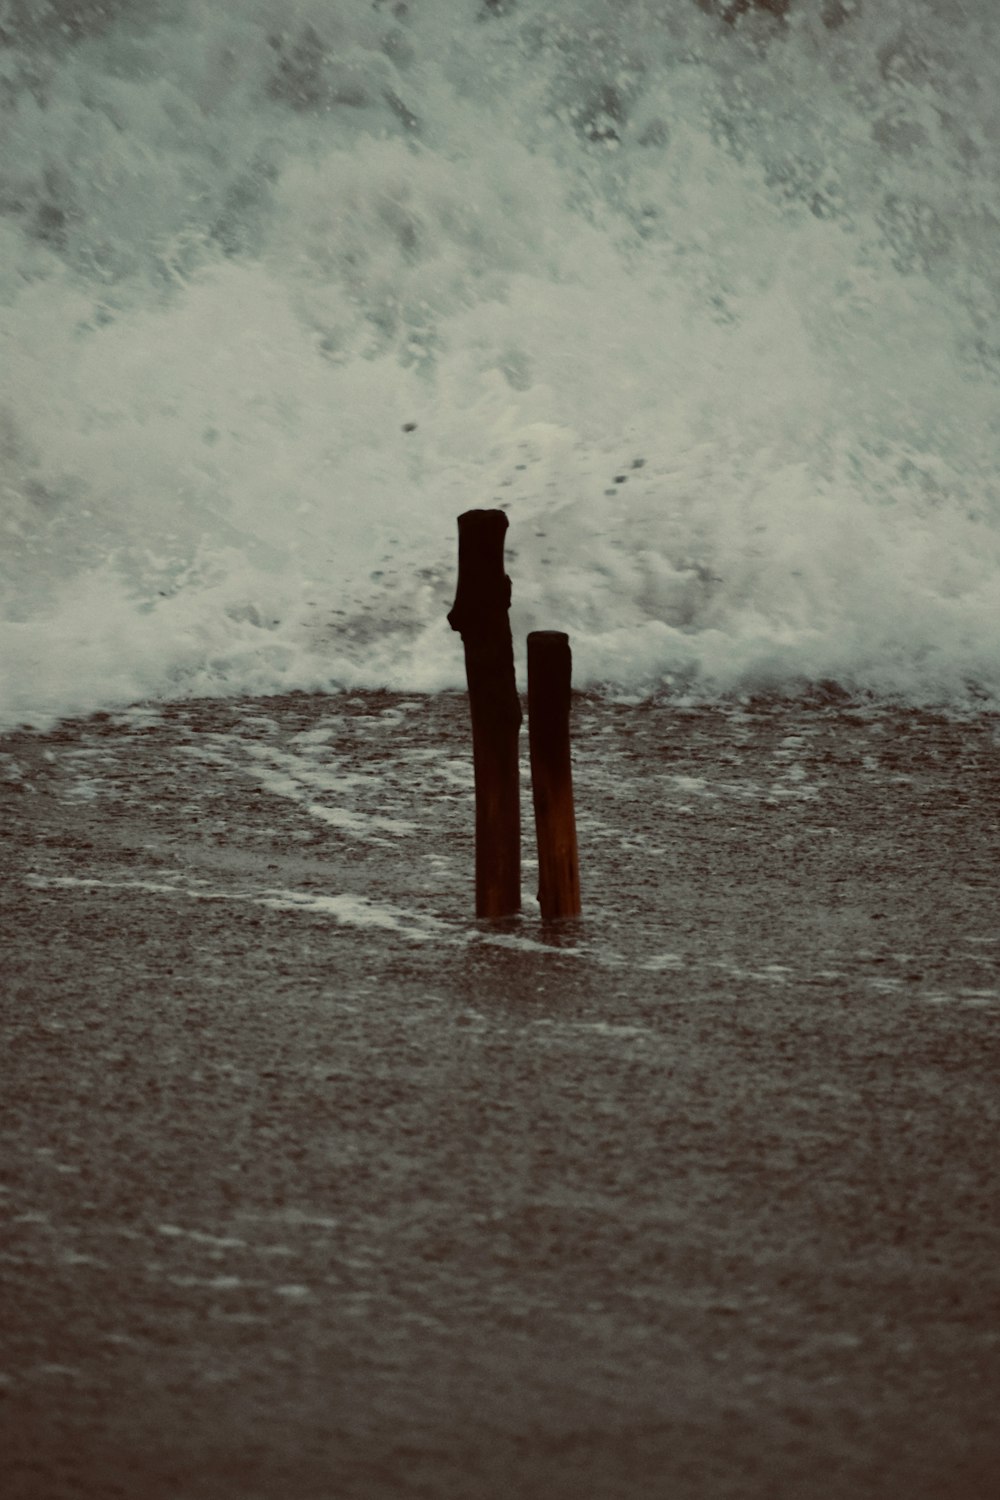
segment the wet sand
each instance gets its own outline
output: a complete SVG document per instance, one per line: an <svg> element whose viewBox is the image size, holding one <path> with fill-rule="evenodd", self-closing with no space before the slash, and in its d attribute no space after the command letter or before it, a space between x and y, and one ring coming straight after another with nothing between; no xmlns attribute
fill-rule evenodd
<svg viewBox="0 0 1000 1500"><path fill-rule="evenodd" d="M1000 1482L1000 720L986 714L964 722L837 701L683 711L579 699L573 727L585 917L546 929L529 898L521 920L495 928L471 920L471 778L462 698L294 697L137 710L0 741L3 901L0 1481L9 1500L142 1495L150 1500L501 1500L731 1500L994 1499ZM525 896L532 890L530 802L525 798Z"/></svg>

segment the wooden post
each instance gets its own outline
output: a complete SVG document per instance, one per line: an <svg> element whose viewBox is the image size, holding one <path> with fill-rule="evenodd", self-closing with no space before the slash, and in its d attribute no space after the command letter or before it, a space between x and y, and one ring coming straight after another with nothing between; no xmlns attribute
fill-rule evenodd
<svg viewBox="0 0 1000 1500"><path fill-rule="evenodd" d="M539 902L543 919L577 916L581 909L569 734L570 691L572 662L568 636L561 631L535 631L527 636L529 742L539 865Z"/></svg>
<svg viewBox="0 0 1000 1500"><path fill-rule="evenodd" d="M503 550L508 518L502 510L471 510L458 517L458 581L455 601L448 617L451 627L463 636L472 726L476 813L476 916L493 919L512 915L520 910L520 804L518 739L522 716L516 685L509 615L511 584L504 571Z"/></svg>

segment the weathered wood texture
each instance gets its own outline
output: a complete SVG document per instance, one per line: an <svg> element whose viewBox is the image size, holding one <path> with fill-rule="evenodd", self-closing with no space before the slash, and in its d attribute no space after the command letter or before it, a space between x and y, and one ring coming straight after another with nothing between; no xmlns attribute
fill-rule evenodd
<svg viewBox="0 0 1000 1500"><path fill-rule="evenodd" d="M471 510L458 517L458 579L456 597L447 620L463 639L472 725L476 813L476 855L475 860L476 916L486 918L508 917L520 910L520 857L519 736L522 714L516 686L509 614L511 583L504 571L503 551L508 519L502 510Z"/></svg>
<svg viewBox="0 0 1000 1500"><path fill-rule="evenodd" d="M581 910L578 858L571 766L569 723L572 661L568 635L554 631L539 631L528 634L528 709L531 768L539 864L539 902L543 919L576 916Z"/></svg>

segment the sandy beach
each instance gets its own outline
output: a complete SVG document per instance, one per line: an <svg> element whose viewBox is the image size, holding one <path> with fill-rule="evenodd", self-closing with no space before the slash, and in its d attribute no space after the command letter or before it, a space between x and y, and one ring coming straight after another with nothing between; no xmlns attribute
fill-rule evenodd
<svg viewBox="0 0 1000 1500"><path fill-rule="evenodd" d="M391 1500L619 1500L994 1500L1000 1473L1000 915L1000 722L824 699L684 709L581 697L574 707L574 752L584 909L580 922L545 927L534 903L530 800L525 786L525 914L496 927L472 919L471 765L464 698L370 694L186 702L104 715L0 741L3 901L0 1483L8 1500Z"/></svg>

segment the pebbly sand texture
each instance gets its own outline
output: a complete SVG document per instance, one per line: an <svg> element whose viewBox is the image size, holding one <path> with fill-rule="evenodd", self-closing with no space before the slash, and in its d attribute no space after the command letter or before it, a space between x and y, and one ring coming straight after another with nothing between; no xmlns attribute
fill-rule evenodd
<svg viewBox="0 0 1000 1500"><path fill-rule="evenodd" d="M546 930L532 911L501 928L472 921L471 773L464 699L374 695L192 703L90 720L2 741L3 901L0 1487L6 1500L396 1500L875 1500L997 1500L1000 1478L1000 720L987 715L960 721L839 701L690 710L578 700L573 727L585 918ZM530 801L525 802L526 895L532 889Z"/></svg>

